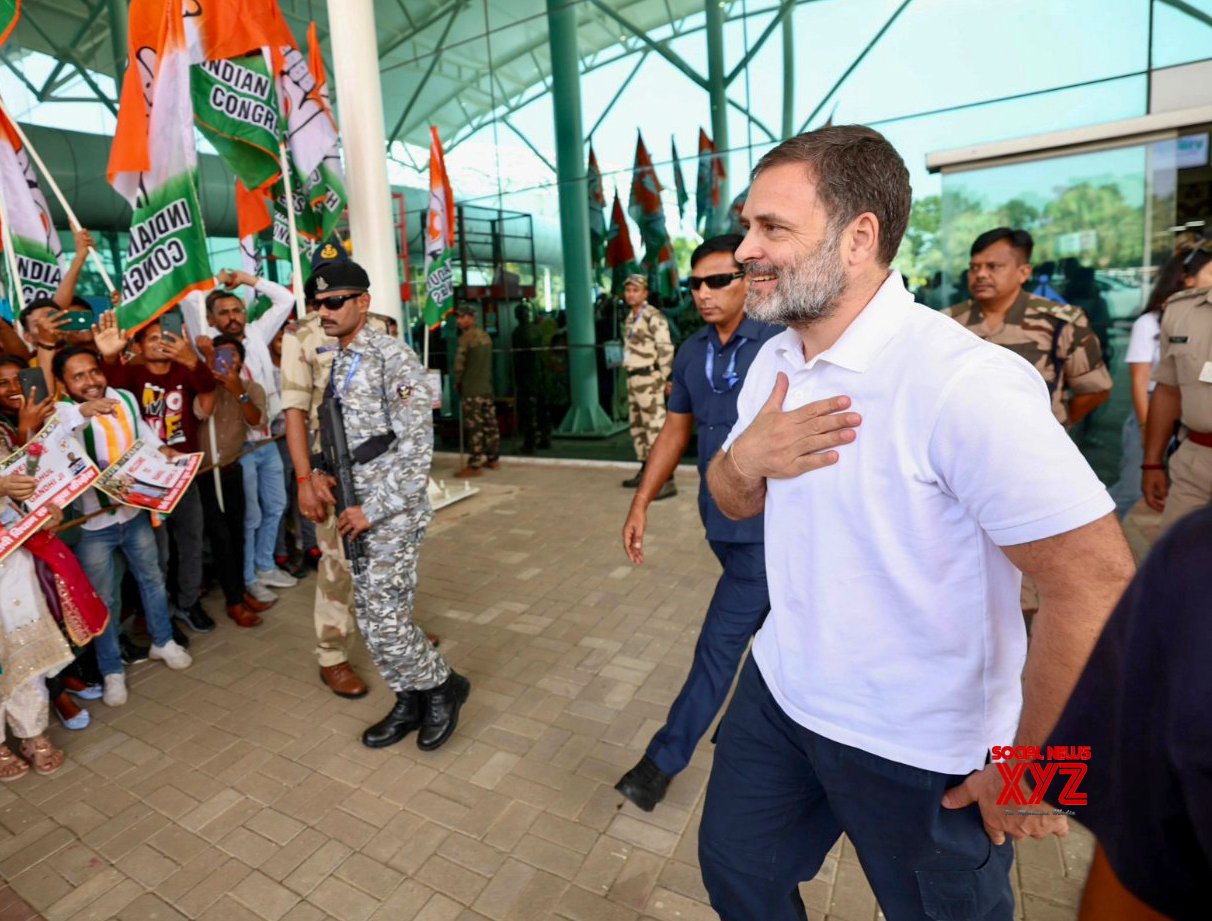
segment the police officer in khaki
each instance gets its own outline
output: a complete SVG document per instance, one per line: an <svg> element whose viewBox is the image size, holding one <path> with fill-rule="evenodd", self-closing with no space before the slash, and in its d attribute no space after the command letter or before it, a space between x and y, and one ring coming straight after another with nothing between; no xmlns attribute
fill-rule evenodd
<svg viewBox="0 0 1212 921"><path fill-rule="evenodd" d="M650 451L665 421L666 401L672 386L672 372L674 352L668 322L661 311L647 303L648 283L645 276L633 273L624 282L623 298L631 312L625 321L624 338L624 366L627 376L630 429L636 456L642 466L635 476L622 482L624 487L635 488L641 481ZM672 475L662 486L654 498L661 499L677 494Z"/></svg>
<svg viewBox="0 0 1212 921"><path fill-rule="evenodd" d="M1113 381L1103 359L1101 347L1084 311L1079 307L1058 303L1029 293L1023 287L1033 274L1030 262L1034 241L1027 231L1002 227L982 233L972 244L968 280L971 298L949 309L950 315L978 336L1016 352L1039 370L1048 388L1056 420L1071 428L1109 398Z"/></svg>
<svg viewBox="0 0 1212 921"><path fill-rule="evenodd" d="M1165 305L1161 323L1160 359L1153 376L1156 386L1149 402L1144 440L1144 461L1142 465L1142 491L1148 506L1162 513L1161 527L1163 531L1190 512L1212 503L1212 240L1203 240L1184 262L1184 280L1192 287L1171 297ZM1167 477L1166 452L1177 422L1181 422L1181 444L1170 459Z"/></svg>

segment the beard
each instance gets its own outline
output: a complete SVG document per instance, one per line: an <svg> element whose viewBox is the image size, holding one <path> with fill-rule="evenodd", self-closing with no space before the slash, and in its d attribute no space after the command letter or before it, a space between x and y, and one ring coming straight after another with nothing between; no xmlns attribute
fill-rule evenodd
<svg viewBox="0 0 1212 921"><path fill-rule="evenodd" d="M805 326L826 318L835 312L839 298L846 291L847 281L840 255L840 235L828 231L823 242L812 252L790 267L780 268L768 263L746 263L745 270L749 277L773 276L777 281L774 290L766 294L759 293L751 284L746 297L745 308L748 315L762 322L792 327Z"/></svg>

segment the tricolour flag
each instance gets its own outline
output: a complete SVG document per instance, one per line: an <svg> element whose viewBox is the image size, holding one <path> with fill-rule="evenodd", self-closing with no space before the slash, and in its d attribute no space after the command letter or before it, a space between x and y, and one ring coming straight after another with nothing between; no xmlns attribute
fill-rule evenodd
<svg viewBox="0 0 1212 921"><path fill-rule="evenodd" d="M699 134L698 157L696 183L696 210L697 224L700 231L710 235L721 206L722 181L726 176L726 171L722 157L718 153L712 141L701 128Z"/></svg>
<svg viewBox="0 0 1212 921"><path fill-rule="evenodd" d="M612 290L616 295L622 292L624 278L636 270L635 253L622 206L616 191L612 212L611 224L607 233L607 240L605 252L605 263L612 271Z"/></svg>
<svg viewBox="0 0 1212 921"><path fill-rule="evenodd" d="M40 188L38 178L28 153L10 122L0 112L0 184L10 224L9 228L24 300L27 304L33 297L53 295L62 278L60 241L52 220L47 201Z"/></svg>
<svg viewBox="0 0 1212 921"><path fill-rule="evenodd" d="M109 183L131 204L133 211L118 317L122 329L136 330L176 304L190 291L212 288L213 280L207 252L207 242L195 185L196 161L190 93L190 64L180 4L173 1L161 7L160 33L154 47L137 47L135 36L149 33L149 22L132 22L130 60L123 84L118 120L108 168ZM131 17L146 15L154 4L133 4Z"/></svg>
<svg viewBox="0 0 1212 921"><path fill-rule="evenodd" d="M596 269L601 265L604 256L607 236L605 216L606 203L603 185L603 177L591 145L589 151L587 174L591 263Z"/></svg>
<svg viewBox="0 0 1212 921"><path fill-rule="evenodd" d="M305 190L313 210L319 217L320 237L325 239L333 234L346 207L347 199L338 140L339 133L337 123L332 111L326 72L314 20L308 30L309 67L316 86L316 91L333 129L333 142L319 165L307 178Z"/></svg>
<svg viewBox="0 0 1212 921"><path fill-rule="evenodd" d="M688 195L676 146L676 141L671 138L672 160L679 219L684 221L685 213L685 207L688 202Z"/></svg>
<svg viewBox="0 0 1212 921"><path fill-rule="evenodd" d="M430 329L437 328L454 306L454 281L452 261L455 232L455 215L453 193L445 167L442 147L437 127L431 127L430 170L430 195L425 235L426 300L423 309L424 321Z"/></svg>
<svg viewBox="0 0 1212 921"><path fill-rule="evenodd" d="M20 0L0 0L0 45L3 45L15 27L20 15Z"/></svg>
<svg viewBox="0 0 1212 921"><path fill-rule="evenodd" d="M249 55L195 63L191 70L191 90L195 120L203 135L210 141L238 179L248 188L259 188L275 180L280 174L279 145L281 133L277 95L272 74L264 52Z"/></svg>
<svg viewBox="0 0 1212 921"><path fill-rule="evenodd" d="M645 250L642 264L650 280L650 287L664 299L673 299L677 292L677 272L673 249L668 233L660 195L662 188L641 136L637 141L631 196L628 212L638 225Z"/></svg>
<svg viewBox="0 0 1212 921"><path fill-rule="evenodd" d="M263 257L259 239L261 233L273 225L267 205L267 199L263 190L249 190L237 178L235 186L238 234L243 270L259 278L263 271ZM256 320L268 307L269 299L254 293L248 306L248 321Z"/></svg>

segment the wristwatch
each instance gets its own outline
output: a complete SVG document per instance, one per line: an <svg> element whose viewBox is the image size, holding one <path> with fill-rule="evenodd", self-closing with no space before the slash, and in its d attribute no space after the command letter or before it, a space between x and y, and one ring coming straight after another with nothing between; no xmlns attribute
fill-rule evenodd
<svg viewBox="0 0 1212 921"><path fill-rule="evenodd" d="M248 393L244 391L238 398L238 402L242 404L246 404L250 402L250 397Z"/></svg>

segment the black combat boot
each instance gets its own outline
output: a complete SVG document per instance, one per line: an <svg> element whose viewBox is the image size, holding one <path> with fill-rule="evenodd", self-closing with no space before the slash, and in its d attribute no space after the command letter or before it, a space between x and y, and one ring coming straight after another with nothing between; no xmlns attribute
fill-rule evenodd
<svg viewBox="0 0 1212 921"><path fill-rule="evenodd" d="M418 747L423 751L431 751L437 749L449 739L457 726L459 710L468 697L470 689L470 681L452 670L449 677L443 684L424 693L427 700L423 719L417 740Z"/></svg>
<svg viewBox="0 0 1212 921"><path fill-rule="evenodd" d="M646 465L646 461L640 463L639 471L632 477L621 482L624 488L637 488L641 483Z"/></svg>
<svg viewBox="0 0 1212 921"><path fill-rule="evenodd" d="M362 739L364 745L373 748L381 748L395 744L422 725L424 705L424 692L416 691L396 692L397 702L385 718L364 731Z"/></svg>

